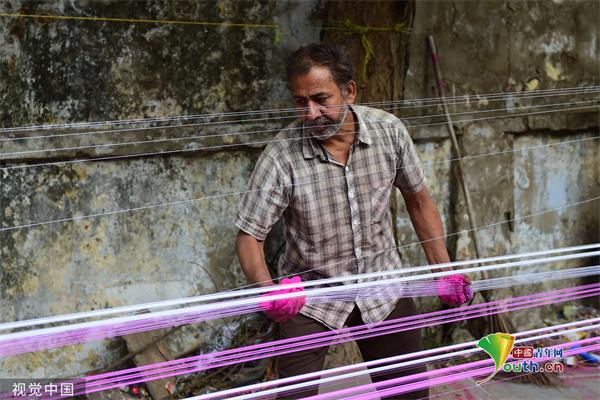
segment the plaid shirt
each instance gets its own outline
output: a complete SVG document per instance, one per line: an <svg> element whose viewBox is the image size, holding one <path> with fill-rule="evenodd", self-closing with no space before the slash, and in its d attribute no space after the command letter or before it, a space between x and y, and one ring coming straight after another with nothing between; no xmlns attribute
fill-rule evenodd
<svg viewBox="0 0 600 400"><path fill-rule="evenodd" d="M351 106L358 121L358 131L346 165L339 163L313 138L302 129L301 121L297 120L281 131L265 149L258 161L251 177L249 191L243 196L235 223L238 228L260 240L264 240L274 223L283 215L285 228L286 249L278 264L279 275L301 274L303 281L326 278L348 276L370 272L391 270L401 268L401 260L395 248L389 204L393 185L405 192L417 192L424 188L425 181L413 143L403 123L393 115L381 110L360 106ZM334 329L341 329L355 305L351 301L333 301L307 303L300 312ZM370 324L384 320L394 308L397 298L359 296L354 299L365 323Z"/></svg>

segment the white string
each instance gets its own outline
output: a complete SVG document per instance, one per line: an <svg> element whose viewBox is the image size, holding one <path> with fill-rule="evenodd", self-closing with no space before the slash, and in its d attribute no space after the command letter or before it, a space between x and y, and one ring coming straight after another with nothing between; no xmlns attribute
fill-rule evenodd
<svg viewBox="0 0 600 400"><path fill-rule="evenodd" d="M494 264L487 266L477 266L477 264L485 263L484 259L471 260L467 262L459 261L440 264L422 266L397 270L373 272L348 276L329 278L314 280L298 283L282 284L275 287L273 286L240 290L233 292L224 292L229 297L234 297L229 294L236 294L236 297L262 294L281 289L306 288L317 286L351 282L359 280L385 278L385 281L359 282L356 287L362 288L361 284L367 285L366 287L378 286L384 284L390 284L401 283L423 279L424 277L431 278L453 275L459 273L477 272L495 269L501 269L528 266L538 263L561 261L589 257L600 254L600 251L589 251L591 252L580 253L542 258L538 258L531 260L515 261L499 264ZM405 277L393 278L393 276L425 271L433 269L464 267L466 265L476 265L475 267L458 269L454 269L450 271L433 272ZM270 297L275 295L264 296L265 301L272 300L276 300L280 298L287 298L286 295L276 295L281 297ZM355 287L352 284L343 286L344 290L349 290ZM302 297L304 292L299 292L289 297ZM337 291L342 289L321 288L325 290L330 289Z"/></svg>
<svg viewBox="0 0 600 400"><path fill-rule="evenodd" d="M0 170L7 170L33 168L48 166L62 166L70 164L98 161L102 161L131 158L182 153L193 152L209 149L231 147L237 147L258 144L267 144L276 140L265 140L267 141L251 142L225 145L205 147L184 149L166 150L111 156L94 157L90 158L62 161L20 165L14 165L6 167L0 167ZM492 117L488 117L466 120L455 121L457 122L469 122L513 117L532 114L540 114L561 111L588 108L595 106L589 106L569 109L551 110L542 112ZM409 125L408 128L416 127L440 125L446 124L446 122L440 122L438 123ZM294 140L292 139L281 139L284 140Z"/></svg>
<svg viewBox="0 0 600 400"><path fill-rule="evenodd" d="M15 322L0 324L0 331L5 330L62 322L70 321L89 318L102 317L109 315L127 313L186 305L195 303L227 299L240 296L236 291L228 291L219 293L169 300L98 310L70 314L59 316L45 317ZM466 266L477 264L493 263L521 258L526 258L544 256L550 254L557 254L590 250L600 248L600 243L591 244L517 254L512 254L483 258L475 260L458 261L442 265L442 267ZM406 274L430 270L432 266L418 266L420 267L405 268L395 271L387 271L388 274ZM311 286L310 281L305 282L306 287ZM256 293L268 292L270 290L260 290ZM441 265L437 265L432 268L439 268Z"/></svg>
<svg viewBox="0 0 600 400"><path fill-rule="evenodd" d="M183 314L209 312L213 314L218 310L241 308L248 306L255 306L262 302L299 297L318 297L328 293L343 292L354 289L375 288L379 286L391 285L421 280L425 278L432 279L456 274L458 270L452 270L408 276L402 276L383 280L343 284L339 286L309 289L299 292L260 295L269 291L273 291L273 288L255 288L238 291L236 296L254 296L246 298L220 301L216 303L203 304L176 309L104 319L104 320L77 323L66 326L60 326L26 331L0 335L0 343L4 341L74 330L97 328L102 326L132 322L152 318L173 317ZM516 261L486 266L478 266L460 269L460 273L468 273L522 267L595 256L600 254L600 250L582 253L554 256L539 259ZM76 319L77 313L65 316L50 317L4 324L0 325L0 330L28 327L42 324L60 322ZM292 288L347 282L347 277L340 277L311 281L300 284L289 284L281 286ZM391 275L391 271L355 275L353 281L374 277L384 277ZM87 317L105 315L114 310L94 310L86 313ZM184 304L181 299L162 302L163 307ZM143 310L147 308L143 305L129 306L130 310ZM445 264L447 266L462 266L459 262ZM216 297L216 295L209 295L205 297ZM231 293L221 293L227 296Z"/></svg>
<svg viewBox="0 0 600 400"><path fill-rule="evenodd" d="M600 199L600 195L596 197L578 202L570 203L554 209L551 209L523 216L486 225L470 229L467 229L449 234L420 241L415 242L405 245L394 247L377 252L358 258L353 258L333 263L323 266L305 270L300 273L285 275L278 278L281 279L294 276L324 268L326 268L346 262L360 259L373 257L377 255L386 253L392 251L396 251L401 249L442 239L449 237L468 233L473 231L490 228L496 226L502 225L508 222L514 222L525 219L550 213L561 209L579 205L595 201ZM245 287L249 287L257 285L258 283L242 286ZM438 268L437 266L443 264L436 264L431 268Z"/></svg>
<svg viewBox="0 0 600 400"><path fill-rule="evenodd" d="M146 127L113 129L97 131L79 132L58 134L31 136L22 136L16 137L0 138L0 142L9 142L25 140L30 140L46 138L56 138L76 136L96 136L104 134L131 132L177 128L199 127L209 125L217 125L254 122L268 121L282 119L297 119L297 115L275 118L263 118L246 120L228 121L205 122L189 124L171 125ZM202 137L217 137L231 135L237 135L276 132L282 128L245 132L207 135ZM405 120L438 117L445 117L445 114L435 114L401 118ZM542 98L574 94L578 94L581 92L569 93L571 92L539 96L527 96L526 99L537 98ZM501 108L485 110L479 110L462 113L462 114L491 112L502 111L512 111L506 108ZM544 105L514 107L516 108L527 109L545 106L571 104L578 102L564 102ZM380 108L388 110L398 110L410 107L404 106L395 107L391 106L384 106ZM339 105L335 106L328 107L333 110L344 107L346 105ZM505 99L498 99L496 100L491 100L491 102L501 101ZM599 101L598 99L584 101L589 102ZM451 115L460 115L461 113L450 114ZM600 92L600 90L598 90L591 93ZM452 103L456 105L461 103Z"/></svg>
<svg viewBox="0 0 600 400"><path fill-rule="evenodd" d="M32 338L37 344L33 351L38 351L49 348L44 346L50 345L54 347L68 344L71 341L64 341L60 334L66 333L68 337L78 337L86 341L95 340L103 338L126 335L135 332L154 330L160 327L175 326L192 323L196 323L210 319L243 314L250 312L261 311L258 307L246 307L221 315L212 315L208 316L200 314L188 312L177 317L169 316L158 318L149 318L139 321L140 326L132 326L112 324L94 330L103 333L101 337L93 334L89 336L90 331L88 327L82 330L72 329L68 326L56 337L52 335L37 335L29 338L4 341L0 340L4 350L0 352L6 355L13 355L25 352L32 351L31 344ZM311 297L307 299L307 304L312 304L334 300L343 301L354 301L358 299L349 297L344 293L338 297L333 296ZM533 279L530 283L540 282L552 273L542 272L518 276L523 277L529 277ZM510 277L506 277L503 284L496 283L495 287L504 287L510 283ZM569 277L579 277L572 272L580 268L574 268L570 270L562 270L558 272L570 272ZM597 295L597 288L584 291L589 296ZM376 297L379 291L370 289L368 298ZM587 272L580 276L587 276L592 275L591 267L586 267ZM438 295L435 290L427 294L420 293L419 296ZM595 266L595 275L600 271L600 266ZM551 276L553 280L565 278L560 276ZM522 281L517 284L529 284L528 282ZM401 296L393 296L394 301ZM401 297L408 297L403 292ZM379 324L371 324L371 328ZM412 284L407 287L412 290ZM383 285L381 289L387 289Z"/></svg>
<svg viewBox="0 0 600 400"><path fill-rule="evenodd" d="M0 325L0 331L5 330L45 324L69 321L80 319L105 316L129 312L133 312L193 304L193 303L220 300L241 296L236 290L212 294L195 296L186 298L162 301L128 306L124 306L101 310L96 310L59 316L39 318L30 320L7 323ZM518 254L513 254L483 258L474 260L458 261L441 265L443 267L465 266L477 264L494 263L500 261L512 260L518 258L526 258L544 256L550 254L558 254L566 252L576 252L596 249L600 247L600 243L586 245L569 247L560 249L555 249ZM386 274L406 274L431 270L431 266L418 266L420 267L405 268L395 271L387 271ZM265 293L271 290L270 288L259 288L256 293ZM320 284L321 283L313 284L308 281L303 284L307 287ZM537 257L536 261L542 259ZM434 267L439 268L440 264Z"/></svg>
<svg viewBox="0 0 600 400"><path fill-rule="evenodd" d="M423 279L408 284L404 282L383 284L376 287L362 288L350 288L341 293L335 292L307 298L307 303L336 301L355 301L359 299L387 299L394 300L401 297L425 297L438 295L440 290L448 290L442 294L454 293L455 288L451 285L445 288L439 286L435 280L427 280ZM586 277L600 274L600 265L529 273L519 273L501 277L472 281L470 287L473 292L511 287L555 280L561 280ZM456 270L457 274L463 271Z"/></svg>
<svg viewBox="0 0 600 400"><path fill-rule="evenodd" d="M86 315L82 318L120 313L134 309L140 306L134 305L105 310L97 310L85 313L78 313L55 317L49 317L25 321L19 321L0 325L0 330L12 329L17 327L30 326L46 323L79 319L81 315ZM600 199L600 196L594 198L578 202L568 204L551 209L495 223L472 229L468 229L439 237L392 248L367 256L359 257L365 258L407 247L460 234L467 233L473 230L485 229L490 227L545 214L565 208L583 204ZM144 304L142 307L146 309L151 308L162 308L167 307L171 301L174 305L185 304L188 299L177 299L167 301ZM461 265L469 265L475 263L481 263L490 262L484 260L500 260L509 258L493 257L488 259L464 261L446 264L437 264L432 268L438 268L446 266ZM212 295L198 296L190 299L190 303L200 298L208 299L213 296L234 297L239 296L238 291L230 291ZM579 249L585 249L598 247L595 245L585 245L577 247ZM431 269L431 266L403 270L402 272L406 273L410 271L414 272L419 268L426 268ZM301 272L303 273L331 266L326 265ZM257 292L273 290L268 288L256 288ZM242 288L255 286L257 284L251 284L240 287ZM534 252L529 254L549 254L545 252ZM574 251L570 248L564 251ZM298 274L291 274L286 277L293 276ZM310 281L304 283L310 285ZM561 252L557 250L553 252Z"/></svg>
<svg viewBox="0 0 600 400"><path fill-rule="evenodd" d="M195 140L219 137L224 136L234 136L278 132L281 128L274 129L243 132L232 132L219 134L199 135L180 137L130 141L128 142L98 144L66 147L59 148L41 149L12 152L0 153L0 157L19 156L30 154L48 153L89 149L97 149L101 148L150 144L175 142L187 140ZM244 145L244 146L296 140L303 138L303 135L291 138L264 140L256 142L236 143L221 145L196 147L195 150L211 150ZM598 105L590 105L588 106L563 108L536 112L529 112L518 114L509 114L505 116L499 116L493 118L508 117L513 117L539 114L562 111L570 111L574 110L598 107ZM594 103L599 100L588 100L583 101L556 103L526 107L529 108L537 108L558 106L571 104ZM501 111L505 111L505 109L494 109L492 110L482 110L454 113L450 116L487 113ZM448 123L446 121L429 124L407 124L407 127L418 127L443 124ZM436 117L442 117L446 114L439 114L439 115L404 118L405 119L414 119ZM454 122L475 121L479 119L459 119ZM286 130L300 130L305 129L301 126L294 128L289 128ZM340 125L354 125L354 122L344 122Z"/></svg>
<svg viewBox="0 0 600 400"><path fill-rule="evenodd" d="M111 120L105 121L34 125L16 127L0 128L0 133L9 132L54 129L80 128L105 125L118 125L179 120L201 119L220 118L232 116L241 116L263 114L290 113L295 113L306 110L307 108L291 107L293 108L287 108L256 110L237 112L230 112L160 117L131 119L127 120ZM463 101L468 103L470 97L479 101L483 100L490 101L494 100L498 97L505 98L517 98L549 94L562 94L595 92L600 86L589 86L587 87L573 87L558 89L549 89L530 92L501 92L482 94L468 95L470 94L448 97L443 98L448 102L457 101ZM410 104L429 103L433 106L441 104L442 100L438 97L427 98L377 102L355 103L366 106L375 106L389 104Z"/></svg>
<svg viewBox="0 0 600 400"><path fill-rule="evenodd" d="M212 200L262 191L270 190L278 188L292 188L298 186L314 183L320 183L329 181L335 179L340 179L335 177L316 180L304 181L288 185L276 186L221 194L181 200L149 205L111 211L80 216L75 216L52 220L0 228L0 233L10 231L21 229L29 229L34 227L58 223L96 218L106 216L123 214L131 212L143 211L162 207L182 205L201 201ZM448 163L460 160L474 159L483 157L492 156L544 148L598 139L600 136L589 138L584 138L571 140L558 143L554 143L501 151L469 156L459 157L447 160L432 161L404 166L398 168L386 170L377 170L372 172L360 173L355 174L357 177L386 172L396 171L413 166L421 166Z"/></svg>
<svg viewBox="0 0 600 400"><path fill-rule="evenodd" d="M185 400L207 400L227 396L244 391L250 392L249 394L225 398L243 400L272 395L284 391L296 390L320 384L344 380L367 374L373 374L412 365L432 362L447 358L452 358L484 351L476 346L478 341L471 341L458 344L441 347L370 361L349 365L287 378L278 379L269 382L269 386L279 386L274 389L255 391L257 389L262 389L265 383L260 383L187 398ZM512 335L518 338L514 342L519 344L533 341L537 341L554 337L566 335L589 330L597 329L600 325L594 323L600 321L600 318L592 318L583 321L579 321L516 333ZM528 337L549 330L562 330L560 331ZM299 380L308 380L304 382L286 386L282 385ZM459 351L454 350L471 347L471 349ZM321 378L323 374L335 376ZM380 364L389 364L381 367L373 367ZM445 353L435 356L429 356L440 352ZM401 362L407 358L415 360ZM345 371L351 371L361 369L355 372L345 373ZM592 325L577 327L585 324L592 324Z"/></svg>
<svg viewBox="0 0 600 400"><path fill-rule="evenodd" d="M579 278L598 275L600 271L600 265L593 265L595 266L580 267L555 271L545 271L532 273L518 274L514 274L510 276L492 278L483 280L473 281L470 288L475 292L522 285L529 284L536 282L565 279Z"/></svg>
<svg viewBox="0 0 600 400"><path fill-rule="evenodd" d="M562 206L547 210L527 215L482 226L471 229L467 229L438 237L433 238L387 249L365 256L353 258L306 270L296 274L291 274L279 277L281 279L298 275L350 261L371 257L388 252L398 250L409 247L453 236L471 232L472 231L484 229L504 224L508 222L513 222L536 216L542 215L562 209L587 203L600 199L600 196L577 202L567 204ZM241 289L258 285L260 282L242 286L237 289ZM2 228L0 231L5 230L10 230L10 228Z"/></svg>
<svg viewBox="0 0 600 400"><path fill-rule="evenodd" d="M535 106L527 107L527 108L546 107L552 106L554 104L549 104L551 105L539 106ZM476 111L479 112L492 112L496 110L488 110L486 111ZM422 117L413 117L416 118L434 117L436 116L424 116ZM130 143L120 143L116 145L125 145ZM185 138L176 138L175 140L180 139L178 140L187 139ZM22 154L20 153L6 153L9 154ZM40 150L43 151L53 151L52 149L50 150ZM62 149L53 149L56 150L64 150ZM597 252L593 254L595 255L599 253ZM241 134L248 134L248 132L244 133ZM148 143L153 143L153 141L151 141ZM570 104L568 103L561 103L564 104ZM440 267L436 265L436 268ZM107 146L111 144L106 144ZM587 107L582 107L585 108L589 108ZM563 111L561 110L556 110L559 111ZM477 112L473 112L471 113L475 113ZM469 113L465 113L463 114L467 114ZM510 116L514 116L516 115L512 115ZM54 137L57 135L53 136ZM575 103L577 103L576 101ZM573 104L572 102L571 104ZM557 105L559 105L558 103ZM460 114L459 112L458 114ZM529 114L528 112L527 114ZM441 115L443 115L442 113ZM409 119L411 119L410 117ZM230 133L229 135L231 135ZM210 137L209 135L208 137ZM213 135L212 137L214 137ZM142 143L144 143L143 141ZM504 222L506 222L505 220Z"/></svg>

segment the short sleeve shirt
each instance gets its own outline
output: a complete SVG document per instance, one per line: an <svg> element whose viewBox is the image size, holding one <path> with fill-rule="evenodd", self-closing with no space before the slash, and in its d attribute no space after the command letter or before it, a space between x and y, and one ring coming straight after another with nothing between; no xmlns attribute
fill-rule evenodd
<svg viewBox="0 0 600 400"><path fill-rule="evenodd" d="M391 270L401 268L401 261L395 246L390 208L390 197L394 186L405 192L417 192L425 187L424 175L412 141L403 123L395 116L382 110L361 106L350 106L358 122L357 136L345 166L336 160L317 141L303 130L301 121L297 120L278 133L274 140L268 144L258 161L251 177L249 190L243 195L235 222L237 228L263 241L273 225L283 216L286 248L278 264L279 275L300 275L303 281ZM398 294L395 298L372 296L361 296L348 300L308 301L300 312L334 329L342 328L355 304L359 307L364 323L371 324L384 320L394 308Z"/></svg>

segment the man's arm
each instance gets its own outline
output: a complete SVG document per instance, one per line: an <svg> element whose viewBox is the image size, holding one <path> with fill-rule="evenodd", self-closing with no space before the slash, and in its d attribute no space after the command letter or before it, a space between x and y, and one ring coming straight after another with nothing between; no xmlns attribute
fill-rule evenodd
<svg viewBox="0 0 600 400"><path fill-rule="evenodd" d="M236 237L236 249L242 269L249 281L260 286L272 286L274 284L269 273L264 254L264 241L260 241L254 237L240 230Z"/></svg>
<svg viewBox="0 0 600 400"><path fill-rule="evenodd" d="M450 262L449 256L445 245L443 225L437 207L425 187L419 191L412 193L402 193L411 221L419 239L422 243L429 264L437 264ZM450 268L443 268L432 270L435 272L452 270Z"/></svg>
<svg viewBox="0 0 600 400"><path fill-rule="evenodd" d="M264 241L272 227L282 215L287 207L290 194L289 190L292 182L286 168L281 165L280 159L272 155L271 143L265 150L259 159L250 178L249 189L242 197L234 223L239 229L236 239L236 251L243 271L250 282L262 286L269 286L274 285L269 273L265 259L264 250Z"/></svg>

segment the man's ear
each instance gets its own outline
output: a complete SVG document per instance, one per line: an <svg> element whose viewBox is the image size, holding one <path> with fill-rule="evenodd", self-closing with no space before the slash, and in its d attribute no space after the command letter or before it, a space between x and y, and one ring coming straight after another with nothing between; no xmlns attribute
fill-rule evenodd
<svg viewBox="0 0 600 400"><path fill-rule="evenodd" d="M345 100L347 104L353 104L356 98L356 82L353 80L351 80L346 83L346 91L347 95Z"/></svg>

